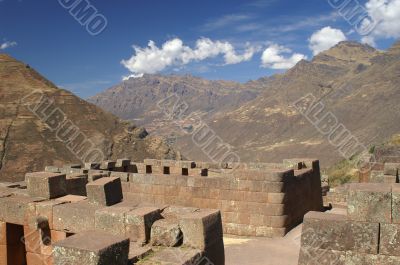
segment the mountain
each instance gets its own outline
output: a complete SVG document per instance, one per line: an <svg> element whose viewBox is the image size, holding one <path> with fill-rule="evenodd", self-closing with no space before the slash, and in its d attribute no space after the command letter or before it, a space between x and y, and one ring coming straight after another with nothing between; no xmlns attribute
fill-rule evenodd
<svg viewBox="0 0 400 265"><path fill-rule="evenodd" d="M88 101L93 103L110 112L124 119L134 120L139 124L148 124L157 119L163 119L165 114L161 112L157 105L157 103L169 97L173 94L178 96L181 101L186 103L188 107L187 112L195 112L209 115L219 111L227 111L238 107L244 103L257 97L260 91L258 87L248 86L239 83L227 81L211 81L189 75L181 76L172 75L168 76L146 74L140 78L131 78L103 92L88 99Z"/></svg>
<svg viewBox="0 0 400 265"><path fill-rule="evenodd" d="M224 97L218 97L213 105L203 97L196 96L189 112L201 112L203 121L212 128L225 143L232 145L242 161L278 161L283 158L302 156L321 158L322 166L328 166L343 159L338 149L332 146L328 140L328 136L323 134L303 116L294 103L305 98L314 98L316 103L321 102L323 107L319 115L331 115L361 144L367 148L377 143L381 143L400 131L398 120L400 94L399 90L400 80L400 44L396 43L389 51L379 51L369 46L353 42L341 42L331 49L316 56L310 61L303 60L285 73L241 84L218 81L217 83L191 77L147 76L143 78L131 79L90 99L90 101L124 118L131 119L141 119L146 127L157 128L158 132L166 134L175 131L178 138L177 145L185 156L194 159L208 159L205 151L193 144L192 135L183 132L177 128L176 124L160 119L160 111L155 109L153 104L176 88L187 87L187 82L196 81L205 84L201 88L197 85L192 86L191 95L204 95L204 91L219 95L219 91L224 91ZM115 108L115 106L128 106L130 102L138 102L140 107L145 112L134 112L126 108ZM164 80L143 86L149 80ZM151 104L144 100L142 95L152 99ZM161 85L167 83L172 79L171 86ZM227 96L235 100L224 100ZM126 91L140 91L132 94ZM252 96L245 97L242 93Z"/></svg>
<svg viewBox="0 0 400 265"><path fill-rule="evenodd" d="M137 160L141 160L148 157L161 158L175 158L180 156L161 137L148 136L146 130L124 121L79 98L67 91L57 87L29 66L5 54L0 54L0 181L15 181L22 180L26 171L43 170L46 165L57 165L82 162L81 159L100 158L109 159L125 157ZM56 119L65 121L62 126Z"/></svg>

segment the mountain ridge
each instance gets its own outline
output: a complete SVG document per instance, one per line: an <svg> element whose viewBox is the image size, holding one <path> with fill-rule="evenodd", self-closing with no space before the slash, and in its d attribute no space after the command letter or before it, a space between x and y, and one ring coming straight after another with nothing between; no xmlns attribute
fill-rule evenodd
<svg viewBox="0 0 400 265"><path fill-rule="evenodd" d="M131 123L124 121L92 104L88 103L69 92L56 86L28 65L17 60L8 55L0 54L0 156L1 160L0 177L1 181L12 181L23 180L25 172L37 170L43 170L46 165L61 165L65 163L81 163L80 157L73 147L77 148L82 146L75 144L93 143L107 159L126 157L136 160L141 160L148 157L161 158L175 158L181 156L171 148L161 137L148 136L144 129L138 127ZM55 113L56 109L65 116L65 120L71 122L76 127L79 134L72 134L66 143L52 131L46 122L49 117L41 119L37 117L45 113ZM40 104L45 104L46 100L52 101L52 104L44 105L38 105L37 98L29 97L36 92L41 98ZM32 111L32 106L46 106L46 108L38 109L39 113ZM83 137L82 142L78 142L78 136Z"/></svg>
<svg viewBox="0 0 400 265"><path fill-rule="evenodd" d="M240 95L233 92L229 96L235 95L235 105L218 98L209 110L206 100L199 96L188 111L198 113L203 120L207 124L227 143L231 145L244 161L277 161L289 156L308 156L321 158L323 165L328 166L343 159L338 151L330 145L328 140L293 107L293 103L310 93L318 100L323 101L326 111L332 112L342 124L351 131L353 135L367 146L382 142L400 130L400 125L394 124L399 97L398 88L400 83L398 73L400 65L398 58L399 42L386 51L379 51L367 45L347 41L339 43L330 49L319 54L309 61L303 60L284 73L262 78L238 85L242 92L253 92L252 96L244 99ZM209 160L209 157L201 152L201 148L192 147L191 135L187 135L160 114L154 115L159 110L147 107L151 104L140 106L147 110L130 116L125 113L120 117L139 118L143 121L142 125L149 127L152 132L156 132L166 136L175 134L177 138L177 146L187 158ZM117 93L112 100L102 93L95 96L97 101L89 100L116 114L113 103L124 104L124 98L132 96L127 94L122 96ZM132 89L146 91L155 103L160 99L158 92L159 86L147 87L134 84ZM201 89L205 91L230 91L227 89L210 86ZM135 96L140 99L140 95Z"/></svg>

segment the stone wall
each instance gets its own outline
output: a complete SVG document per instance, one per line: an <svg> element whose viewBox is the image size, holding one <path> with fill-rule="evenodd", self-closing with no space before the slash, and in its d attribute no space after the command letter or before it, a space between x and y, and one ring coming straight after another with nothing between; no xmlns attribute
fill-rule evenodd
<svg viewBox="0 0 400 265"><path fill-rule="evenodd" d="M219 210L182 207L158 207L152 204L139 203L123 196L121 178L95 173L91 174L75 165L68 165L64 169L46 168L58 172L38 172L26 174L26 182L14 183L0 183L0 265L106 265L160 264L189 265L208 264L221 265L225 264L221 215ZM69 171L69 176L58 171ZM78 195L69 194L69 192L82 194Z"/></svg>
<svg viewBox="0 0 400 265"><path fill-rule="evenodd" d="M319 161L307 159L296 159L286 160L281 164L269 164L263 163L223 165L202 162L158 160L146 160L142 163L137 163L122 159L117 161L105 161L99 164L94 163L85 165L85 169L79 169L79 165L70 165L63 168L56 168L48 167L46 170L67 173L85 173L92 177L97 175L118 176L122 181L124 196L133 201L158 205L176 205L188 207L219 209L222 215L224 233L245 236L282 237L292 228L302 222L304 215L309 211L322 211L322 200Z"/></svg>
<svg viewBox="0 0 400 265"><path fill-rule="evenodd" d="M395 265L400 264L400 219L400 184L389 184L362 183L358 184L350 184L348 188L348 198L347 215L340 215L328 213L310 212L305 216L304 221L301 242L301 249L299 261L298 265L343 265L347 264L356 265L372 265L376 264Z"/></svg>

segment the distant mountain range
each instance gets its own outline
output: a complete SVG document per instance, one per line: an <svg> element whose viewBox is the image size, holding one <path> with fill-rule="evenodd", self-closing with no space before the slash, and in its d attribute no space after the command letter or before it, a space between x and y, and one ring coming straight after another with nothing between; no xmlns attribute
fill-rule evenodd
<svg viewBox="0 0 400 265"><path fill-rule="evenodd" d="M150 157L159 158L179 158L179 153L175 152L161 137L148 136L145 129L137 127L130 122L122 121L114 115L110 114L62 89L58 88L29 66L5 54L0 54L0 181L14 181L23 180L25 172L30 171L43 170L46 165L61 165L65 163L81 163L83 159L91 159L100 158L107 159L124 157L139 160Z"/></svg>
<svg viewBox="0 0 400 265"><path fill-rule="evenodd" d="M386 51L379 51L369 46L353 42L342 42L329 50L321 53L309 61L302 60L296 66L284 73L241 84L227 81L211 81L191 76L176 76L146 75L140 78L131 78L89 99L94 104L124 119L133 120L150 131L177 140L175 144L184 156L193 159L207 160L209 156L192 142L192 135L184 131L180 125L170 120L156 104L172 95L178 95L188 106L186 113L197 113L207 125L211 127L224 142L230 144L243 161L278 161L283 158L304 156L320 158L324 166L328 166L344 158L337 149L330 144L327 136L322 133L304 117L294 103L307 96L313 97L324 106L322 114L330 113L337 119L337 123L342 125L361 143L367 147L383 142L400 131L399 115L400 87L400 43L396 43L393 47ZM191 128L190 120L186 120L184 128Z"/></svg>

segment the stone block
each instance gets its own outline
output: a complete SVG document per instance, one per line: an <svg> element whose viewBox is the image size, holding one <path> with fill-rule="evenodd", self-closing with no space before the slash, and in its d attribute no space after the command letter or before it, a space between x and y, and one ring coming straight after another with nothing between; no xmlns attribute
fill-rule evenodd
<svg viewBox="0 0 400 265"><path fill-rule="evenodd" d="M134 208L128 207L118 207L112 206L114 207L108 207L101 209L97 210L95 214L95 228L115 235L125 235L126 231L125 226L126 213Z"/></svg>
<svg viewBox="0 0 400 265"><path fill-rule="evenodd" d="M361 184L352 184L349 186L348 201L348 216L350 220L365 222L387 223L391 223L392 200L391 185L387 184L359 183Z"/></svg>
<svg viewBox="0 0 400 265"><path fill-rule="evenodd" d="M35 206L36 202L43 200L37 198L17 196L11 196L9 197L0 198L0 221L2 221L15 224L22 225L26 224L28 221L28 217L35 213Z"/></svg>
<svg viewBox="0 0 400 265"><path fill-rule="evenodd" d="M392 175L396 176L398 175L398 171L400 167L400 163L385 163L384 166L384 174L387 175Z"/></svg>
<svg viewBox="0 0 400 265"><path fill-rule="evenodd" d="M45 168L45 172L58 173L60 172L60 169L58 167L52 166L46 166Z"/></svg>
<svg viewBox="0 0 400 265"><path fill-rule="evenodd" d="M177 219L161 219L154 222L151 228L151 245L155 246L174 247L179 246L182 242L183 238L182 236L182 232L180 229Z"/></svg>
<svg viewBox="0 0 400 265"><path fill-rule="evenodd" d="M116 163L116 167L121 168L125 168L129 166L131 162L131 160L129 159L117 159Z"/></svg>
<svg viewBox="0 0 400 265"><path fill-rule="evenodd" d="M53 207L53 225L55 230L62 231L66 231L72 233L77 233L95 229L95 212L103 207L91 204L86 201L57 205Z"/></svg>
<svg viewBox="0 0 400 265"><path fill-rule="evenodd" d="M82 196L86 196L86 185L88 182L88 175L84 174L69 174L71 175L67 175L66 180L67 190L67 194Z"/></svg>
<svg viewBox="0 0 400 265"><path fill-rule="evenodd" d="M67 191L66 180L66 175L57 173L45 172L37 172L33 173L26 173L25 180L27 184L27 188L28 192L31 197L40 197L48 199L59 197L66 195Z"/></svg>
<svg viewBox="0 0 400 265"><path fill-rule="evenodd" d="M160 213L160 209L155 207L141 207L126 213L126 235L133 241L140 243L146 243L149 241L151 233L151 228L154 222L162 218Z"/></svg>
<svg viewBox="0 0 400 265"><path fill-rule="evenodd" d="M84 168L87 169L97 169L95 170L100 169L100 165L102 164L99 163L88 162L84 164Z"/></svg>
<svg viewBox="0 0 400 265"><path fill-rule="evenodd" d="M392 256L400 256L400 224L381 224L380 243L380 251L379 249L380 254Z"/></svg>
<svg viewBox="0 0 400 265"><path fill-rule="evenodd" d="M392 184L392 222L398 224L400 224L400 184Z"/></svg>
<svg viewBox="0 0 400 265"><path fill-rule="evenodd" d="M105 177L109 177L107 173L97 173L91 172L93 173L89 173L88 176L88 182L92 182L98 179Z"/></svg>
<svg viewBox="0 0 400 265"><path fill-rule="evenodd" d="M128 182L129 180L129 173L121 172L111 172L110 178L111 177L116 177L120 178L122 182Z"/></svg>
<svg viewBox="0 0 400 265"><path fill-rule="evenodd" d="M106 178L102 178L92 182L86 185L87 195L89 202L94 204L106 206L110 206L120 202L123 198L121 182L120 178L111 177Z"/></svg>
<svg viewBox="0 0 400 265"><path fill-rule="evenodd" d="M196 167L196 163L193 161L177 161L176 166L183 168L187 168L187 169L191 168L195 168Z"/></svg>
<svg viewBox="0 0 400 265"><path fill-rule="evenodd" d="M99 231L90 231L72 236L65 239L54 244L54 249L53 253L54 259L54 265L79 265L83 264L88 265L125 265L128 263L129 245L129 239Z"/></svg>
<svg viewBox="0 0 400 265"><path fill-rule="evenodd" d="M31 214L28 218L27 225L29 225L32 229L32 227L36 227L36 218L40 217L41 218L46 218L50 229L53 229L53 208L54 206L62 204L64 202L56 200L51 200L47 201L37 202L35 206L35 214Z"/></svg>
<svg viewBox="0 0 400 265"><path fill-rule="evenodd" d="M380 230L379 223L350 222L349 223L349 232L347 236L346 235L347 241L347 250L353 251L358 253L373 254L378 254L379 238Z"/></svg>
<svg viewBox="0 0 400 265"><path fill-rule="evenodd" d="M303 230L302 232L301 243L302 247L307 247L313 249L321 249L341 251L347 251L347 238L349 230L349 226L345 216L325 213L315 212L310 212L304 216Z"/></svg>
<svg viewBox="0 0 400 265"><path fill-rule="evenodd" d="M200 249L201 250L205 250L208 246L212 245L218 241L222 240L223 233L222 228L221 215L219 210L203 209L196 212L192 213L185 214L181 216L179 224L183 233L184 238L183 243L186 246Z"/></svg>
<svg viewBox="0 0 400 265"><path fill-rule="evenodd" d="M100 170L104 170L111 171L114 169L116 165L116 161L112 161L106 160L108 161L103 161L100 165Z"/></svg>

